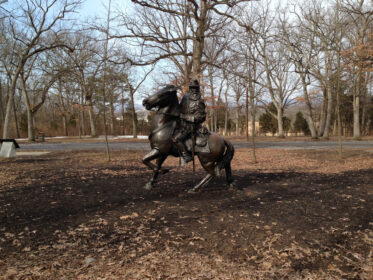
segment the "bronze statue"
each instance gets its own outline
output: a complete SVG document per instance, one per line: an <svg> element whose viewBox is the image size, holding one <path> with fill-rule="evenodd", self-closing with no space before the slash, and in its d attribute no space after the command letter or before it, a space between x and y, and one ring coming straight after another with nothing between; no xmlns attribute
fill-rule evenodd
<svg viewBox="0 0 373 280"><path fill-rule="evenodd" d="M144 188L148 190L152 189L159 174L167 173L170 170L161 167L166 158L170 155L177 157L181 157L185 159L184 163L190 159L190 153L197 155L202 166L208 173L199 183L189 190L189 192L195 192L207 185L215 175L215 170L225 169L227 183L228 187L235 187L233 180L231 169L231 161L234 155L234 148L232 144L217 134L209 132L200 125L206 119L205 105L200 95L198 82L193 81L191 85L189 94L185 95L180 104L177 97L177 93L178 87L171 85L166 86L151 96L143 100L143 104L148 111L156 107L156 113L153 118L152 123L152 131L149 137L151 147L151 151L143 157L143 163L153 171L151 178ZM150 161L155 160L155 164Z"/></svg>
<svg viewBox="0 0 373 280"><path fill-rule="evenodd" d="M179 128L176 133L176 134L172 139L176 144L181 154L181 166L184 166L188 162L192 160L192 155L188 152L186 147L184 141L192 137L195 137L196 133L206 118L205 104L201 96L199 84L197 80L193 80L189 87L189 92L184 95L180 103L180 119L181 119Z"/></svg>

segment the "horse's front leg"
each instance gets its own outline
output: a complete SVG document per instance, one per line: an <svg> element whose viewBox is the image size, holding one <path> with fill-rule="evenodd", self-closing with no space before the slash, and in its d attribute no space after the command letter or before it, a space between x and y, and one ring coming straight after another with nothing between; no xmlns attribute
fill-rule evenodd
<svg viewBox="0 0 373 280"><path fill-rule="evenodd" d="M147 190L151 190L152 189L154 184L160 173L162 174L167 173L168 169L161 170L161 167L164 161L167 157L167 155L164 155L160 153L158 149L154 149L146 155L143 159L143 163L150 168L153 172L151 178L145 186L144 188ZM153 160L156 159L156 165L150 162L151 161Z"/></svg>
<svg viewBox="0 0 373 280"><path fill-rule="evenodd" d="M158 149L152 149L149 153L144 156L142 160L143 164L153 171L157 169L157 165L151 163L151 161L159 157L160 157L161 154ZM170 170L167 168L160 168L162 169L158 170L161 175L168 173Z"/></svg>

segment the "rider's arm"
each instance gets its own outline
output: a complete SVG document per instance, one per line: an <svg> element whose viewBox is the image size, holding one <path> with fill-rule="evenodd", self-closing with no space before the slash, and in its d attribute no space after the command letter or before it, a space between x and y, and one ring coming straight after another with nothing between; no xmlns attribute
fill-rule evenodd
<svg viewBox="0 0 373 280"><path fill-rule="evenodd" d="M201 101L198 105L198 110L193 114L180 114L180 117L188 122L195 123L201 123L205 121L206 119L206 114L205 105L203 101Z"/></svg>

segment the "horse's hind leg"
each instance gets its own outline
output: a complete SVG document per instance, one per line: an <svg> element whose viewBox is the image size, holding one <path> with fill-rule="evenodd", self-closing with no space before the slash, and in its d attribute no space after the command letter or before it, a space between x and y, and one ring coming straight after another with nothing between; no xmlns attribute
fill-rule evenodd
<svg viewBox="0 0 373 280"><path fill-rule="evenodd" d="M208 184L213 178L215 173L215 169L214 162L202 163L201 161L201 163L203 167L208 173L200 182L187 192L189 193L193 193L197 192Z"/></svg>
<svg viewBox="0 0 373 280"><path fill-rule="evenodd" d="M229 162L225 165L224 169L225 168L226 177L227 183L228 188L236 188L238 187L234 184L234 180L232 175L231 166L230 162Z"/></svg>

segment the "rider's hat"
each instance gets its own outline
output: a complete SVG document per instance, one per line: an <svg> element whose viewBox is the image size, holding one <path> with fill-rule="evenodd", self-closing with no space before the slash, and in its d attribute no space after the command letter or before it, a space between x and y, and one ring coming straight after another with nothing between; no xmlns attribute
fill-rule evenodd
<svg viewBox="0 0 373 280"><path fill-rule="evenodd" d="M189 86L189 88L199 88L199 84L198 80L192 80Z"/></svg>

